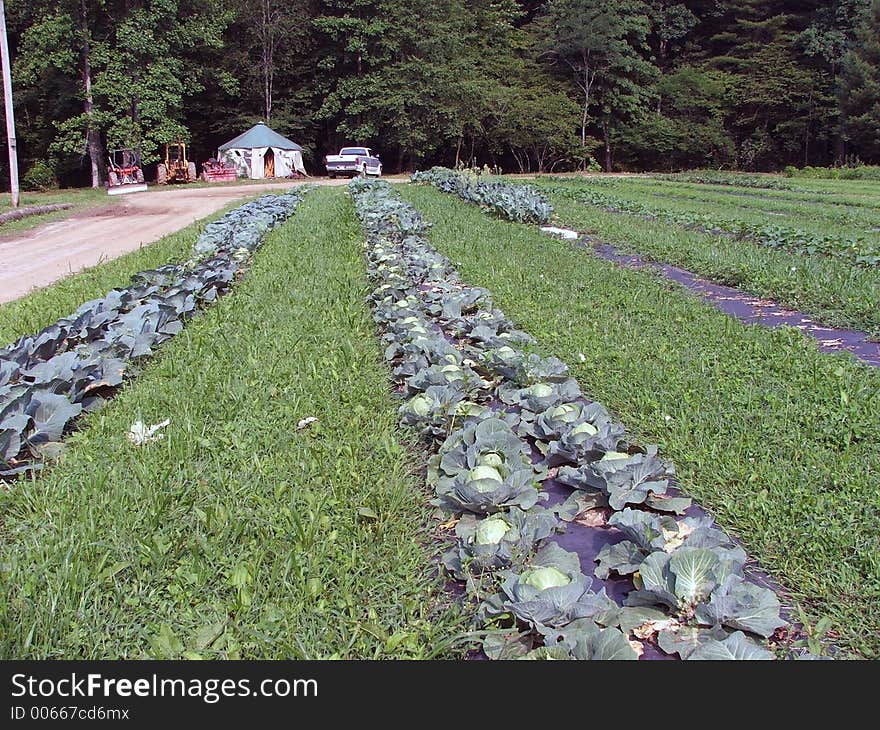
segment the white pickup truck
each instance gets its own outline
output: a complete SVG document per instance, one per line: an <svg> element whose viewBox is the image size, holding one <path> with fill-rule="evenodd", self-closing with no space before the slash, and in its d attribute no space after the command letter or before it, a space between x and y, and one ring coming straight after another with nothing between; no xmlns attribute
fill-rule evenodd
<svg viewBox="0 0 880 730"><path fill-rule="evenodd" d="M361 174L365 176L369 175L382 176L382 165L378 155L373 154L370 148L362 147L343 147L338 154L325 156L324 161L329 178L334 178L338 175L343 175L353 177Z"/></svg>

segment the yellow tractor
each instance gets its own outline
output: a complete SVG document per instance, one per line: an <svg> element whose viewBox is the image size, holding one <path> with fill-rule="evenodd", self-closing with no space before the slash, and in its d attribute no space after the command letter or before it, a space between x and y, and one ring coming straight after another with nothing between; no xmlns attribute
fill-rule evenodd
<svg viewBox="0 0 880 730"><path fill-rule="evenodd" d="M193 182L197 180L196 162L187 159L185 144L179 136L176 142L166 143L165 148L165 162L160 162L157 168L157 183L160 184Z"/></svg>

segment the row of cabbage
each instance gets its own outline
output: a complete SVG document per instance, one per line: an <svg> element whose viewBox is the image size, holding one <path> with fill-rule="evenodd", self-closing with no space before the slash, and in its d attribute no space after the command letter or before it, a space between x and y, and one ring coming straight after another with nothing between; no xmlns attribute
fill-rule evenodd
<svg viewBox="0 0 880 730"><path fill-rule="evenodd" d="M410 177L413 182L428 183L447 193L454 193L464 200L480 205L484 209L516 222L542 224L549 222L553 209L545 195L527 185L513 186L500 181L483 179L472 173L464 171L456 171L442 167L434 167L428 171L416 172Z"/></svg>
<svg viewBox="0 0 880 730"><path fill-rule="evenodd" d="M764 246L809 255L818 254L838 258L863 267L870 268L880 265L880 240L832 234L818 235L791 227L768 224L759 224L694 212L684 212L652 207L638 202L622 199L594 189L574 189L566 188L559 191L579 200L615 213L631 214L654 220L659 220L714 235L730 235L750 240Z"/></svg>
<svg viewBox="0 0 880 730"><path fill-rule="evenodd" d="M207 225L199 237L189 261L137 273L129 287L111 290L105 297L84 303L73 314L0 350L0 476L7 478L40 467L44 459L58 453L65 429L81 413L95 410L121 384L131 361L153 354L153 349L181 331L187 318L228 290L236 277L262 243L269 230L292 215L305 192L301 189L281 195L268 195L242 205Z"/></svg>
<svg viewBox="0 0 880 730"><path fill-rule="evenodd" d="M418 430L438 452L430 458L427 479L435 494L435 503L455 526L455 544L441 558L445 569L479 605L476 615L488 658L635 659L645 648L643 641L686 659L772 659L765 640L784 625L775 593L744 578L745 553L705 516L682 517L691 500L674 493L672 466L659 458L655 449L640 450L626 441L624 429L601 404L587 400L562 362L517 349L535 342L494 307L488 290L462 284L450 261L434 250L424 235L427 225L416 209L400 200L386 182L356 179L349 187L367 237L366 257L374 287L369 298L386 347L385 354L405 401L400 410L402 424ZM555 538L571 526L574 519L599 508L614 511L604 528L618 529L626 538L599 551L594 577L584 572L578 554L561 549ZM633 587L622 606L608 596L603 581L631 578ZM568 500L549 509L545 487L554 480L572 489Z"/></svg>

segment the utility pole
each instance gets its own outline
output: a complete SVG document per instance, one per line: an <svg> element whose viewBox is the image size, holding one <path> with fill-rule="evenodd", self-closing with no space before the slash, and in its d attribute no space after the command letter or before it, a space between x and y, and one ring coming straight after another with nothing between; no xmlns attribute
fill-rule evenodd
<svg viewBox="0 0 880 730"><path fill-rule="evenodd" d="M5 7L4 0L0 0L0 55L2 55L2 67L4 98L9 155L11 201L13 208L17 208L19 204L19 187L14 115L12 96L12 89L11 74L5 16Z"/></svg>

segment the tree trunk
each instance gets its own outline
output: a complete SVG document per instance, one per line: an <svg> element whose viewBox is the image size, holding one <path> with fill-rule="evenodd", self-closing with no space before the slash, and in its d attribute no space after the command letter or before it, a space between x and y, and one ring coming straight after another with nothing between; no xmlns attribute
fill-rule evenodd
<svg viewBox="0 0 880 730"><path fill-rule="evenodd" d="M86 145L90 160L91 172L91 188L98 188L101 184L102 147L98 131L94 128L93 113L93 102L90 57L90 50L87 9L85 0L81 0L80 9L80 26L82 33L81 59L82 63L82 78L84 89L84 112L88 120L86 132Z"/></svg>
<svg viewBox="0 0 880 730"><path fill-rule="evenodd" d="M463 135L459 135L456 148L455 160L454 169L457 169L459 164L460 158L460 153L463 141Z"/></svg>
<svg viewBox="0 0 880 730"><path fill-rule="evenodd" d="M274 68L274 23L276 19L271 6L272 0L263 0L261 4L261 19L260 36L262 48L262 67L264 87L264 104L265 120L268 124L270 119L273 105Z"/></svg>
<svg viewBox="0 0 880 730"><path fill-rule="evenodd" d="M515 148L511 145L511 153L515 160L519 169L519 173L523 174L526 172L524 164L520 156Z"/></svg>
<svg viewBox="0 0 880 730"><path fill-rule="evenodd" d="M584 104L582 117L581 134L582 147L586 147L586 130L588 119L588 97L587 97Z"/></svg>
<svg viewBox="0 0 880 730"><path fill-rule="evenodd" d="M659 43L658 64L657 64L660 71L661 77L666 75L666 67L667 41L664 39L660 39ZM659 116L662 110L662 95L658 94L656 111Z"/></svg>
<svg viewBox="0 0 880 730"><path fill-rule="evenodd" d="M591 74L592 63L589 51L584 51L581 58L583 77L577 79L577 83L584 93L584 99L581 123L581 142L585 152L587 136L587 126L589 119L589 109L591 101L591 92L592 84L595 78L595 73ZM581 162L582 168L580 169L586 170L587 164L587 155L583 153ZM573 64L572 69L577 70Z"/></svg>
<svg viewBox="0 0 880 730"><path fill-rule="evenodd" d="M605 144L605 168L606 172L612 172L612 150L610 140L610 131L607 122L602 124Z"/></svg>
<svg viewBox="0 0 880 730"><path fill-rule="evenodd" d="M839 129L835 129L833 139L833 147L834 165L841 165L844 163L846 150L845 149L845 142Z"/></svg>

